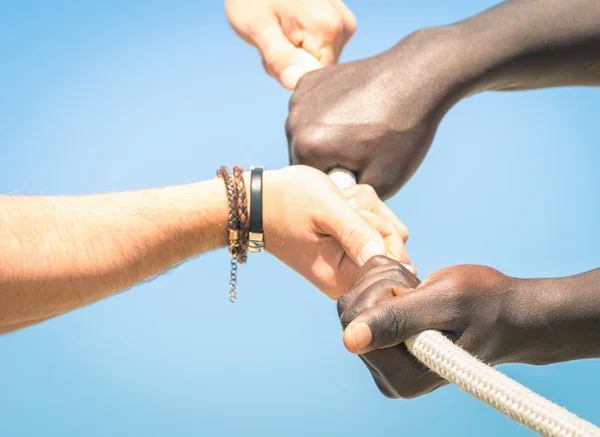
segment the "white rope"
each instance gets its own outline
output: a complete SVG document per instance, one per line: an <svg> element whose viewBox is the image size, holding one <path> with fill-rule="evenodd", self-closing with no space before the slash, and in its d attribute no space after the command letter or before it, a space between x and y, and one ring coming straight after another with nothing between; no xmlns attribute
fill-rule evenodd
<svg viewBox="0 0 600 437"><path fill-rule="evenodd" d="M420 333L405 341L408 350L420 361L434 372L472 396L484 402L500 412L543 436L552 437L600 437L600 429L530 390L474 357L438 332L429 330ZM329 174L336 184L341 188L356 184L354 174L342 169L334 169Z"/></svg>
<svg viewBox="0 0 600 437"><path fill-rule="evenodd" d="M420 361L437 374L456 385L464 391L494 408L514 420L544 436L600 436L600 429L530 390L474 357L453 343L440 333L435 331L425 331L405 341L408 350Z"/></svg>

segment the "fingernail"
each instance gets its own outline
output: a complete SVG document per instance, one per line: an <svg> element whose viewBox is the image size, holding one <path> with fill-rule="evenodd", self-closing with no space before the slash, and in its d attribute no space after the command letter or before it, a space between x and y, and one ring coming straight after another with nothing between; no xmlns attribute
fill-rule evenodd
<svg viewBox="0 0 600 437"><path fill-rule="evenodd" d="M288 88L293 89L296 87L297 83L301 77L305 74L305 70L300 67L296 65L292 65L283 71L281 75L281 80L284 86Z"/></svg>
<svg viewBox="0 0 600 437"><path fill-rule="evenodd" d="M379 241L371 241L364 246L361 251L359 256L359 260L362 266L370 259L374 256L381 255L385 255L387 252L387 250L384 243Z"/></svg>
<svg viewBox="0 0 600 437"><path fill-rule="evenodd" d="M371 331L368 325L364 322L359 322L357 323L351 323L346 329L347 338L348 342L345 342L350 351L358 354L365 350L369 345L371 343L372 337Z"/></svg>

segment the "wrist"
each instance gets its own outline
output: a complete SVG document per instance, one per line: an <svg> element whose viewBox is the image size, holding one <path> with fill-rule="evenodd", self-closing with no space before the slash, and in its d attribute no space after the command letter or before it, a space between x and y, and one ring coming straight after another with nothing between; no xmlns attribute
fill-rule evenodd
<svg viewBox="0 0 600 437"><path fill-rule="evenodd" d="M184 186L176 187L178 194L177 199L170 202L182 216L180 223L180 236L182 240L182 246L189 256L194 256L212 250L228 246L228 207L226 191L223 181L215 178L210 180Z"/></svg>
<svg viewBox="0 0 600 437"><path fill-rule="evenodd" d="M219 178L198 184L200 190L204 193L202 197L203 213L191 222L193 227L193 234L197 237L202 237L195 240L204 240L213 249L228 246L228 209L226 193L223 181ZM263 229L265 250L271 252L273 248L277 246L281 236L282 227L280 223L287 209L287 198L282 190L286 180L281 170L265 170L263 174L262 193L262 201ZM249 220L251 219L252 207L250 199L251 174L248 170L243 175L249 202ZM201 236L210 235L215 236L207 241ZM196 250L201 242L199 241L195 244Z"/></svg>
<svg viewBox="0 0 600 437"><path fill-rule="evenodd" d="M263 174L263 232L264 250L275 255L277 254L278 242L281 241L281 227L278 223L285 215L287 208L287 196L281 191L286 179L281 176L281 170L265 170Z"/></svg>
<svg viewBox="0 0 600 437"><path fill-rule="evenodd" d="M487 91L512 88L510 84L501 84L501 79L502 66L512 61L511 44L506 44L506 36L492 28L480 24L477 15L470 19L446 26L447 29L452 29L453 45L457 49L452 53L455 63L456 83L460 85L461 98Z"/></svg>
<svg viewBox="0 0 600 437"><path fill-rule="evenodd" d="M454 43L460 49L454 53L457 62L460 66L458 75L464 90L463 97L486 91L515 90L553 86L554 78L551 66L552 62L548 63L552 56L544 55L561 43L551 30L547 33L539 29L538 23L512 18L522 16L538 16L535 2L528 6L524 2L512 4L505 2L498 6L463 21L446 26L449 29L453 29ZM528 11L519 9L523 7L535 9Z"/></svg>
<svg viewBox="0 0 600 437"><path fill-rule="evenodd" d="M266 171L263 174L263 223L265 250L279 258L284 256L283 250L295 250L288 242L305 235L307 230L312 224L311 220L318 209L318 202L322 201L324 192L331 188L336 189L329 177L322 172L306 166L294 165L283 169Z"/></svg>
<svg viewBox="0 0 600 437"><path fill-rule="evenodd" d="M519 37L523 32L519 28L515 29L515 35L506 32L505 28L491 27L485 18L477 15L464 21L447 25L430 27L417 30L401 41L389 51L398 69L407 69L406 59L409 52L409 65L415 70L414 74L418 76L420 85L433 89L432 97L438 102L436 106L442 116L456 103L466 97L489 90L519 89L520 83L511 81L515 75L511 66L518 57L522 55L524 48L518 45ZM381 55L386 56L387 52Z"/></svg>
<svg viewBox="0 0 600 437"><path fill-rule="evenodd" d="M429 112L434 111L440 120L448 110L462 99L472 93L476 80L474 72L474 67L465 54L468 44L464 36L465 32L459 25L446 25L419 29L406 37L387 52L383 53L384 57L391 56L393 65L392 70L396 72L403 71L403 75L398 77L406 77L407 68L414 70L411 75L419 81L414 85L427 91L427 98L412 99L423 108L415 108L417 113ZM403 101L402 96L398 96L397 101Z"/></svg>

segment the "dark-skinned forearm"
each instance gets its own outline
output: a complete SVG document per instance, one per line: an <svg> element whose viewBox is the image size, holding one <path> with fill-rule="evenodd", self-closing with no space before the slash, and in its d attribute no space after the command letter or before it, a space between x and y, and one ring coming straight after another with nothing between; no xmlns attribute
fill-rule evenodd
<svg viewBox="0 0 600 437"><path fill-rule="evenodd" d="M450 26L456 36L460 50L455 53L461 65L459 79L463 83L469 83L468 94L489 90L516 90L568 86L600 86L600 3L596 0L513 0L502 3L480 14Z"/></svg>
<svg viewBox="0 0 600 437"><path fill-rule="evenodd" d="M507 320L511 320L510 325L521 338L531 338L523 344L529 344L531 349L523 348L513 361L534 364L547 364L578 359L600 357L600 268L591 271L563 278L549 279L516 279L514 291L508 295L507 307L511 309L507 313Z"/></svg>

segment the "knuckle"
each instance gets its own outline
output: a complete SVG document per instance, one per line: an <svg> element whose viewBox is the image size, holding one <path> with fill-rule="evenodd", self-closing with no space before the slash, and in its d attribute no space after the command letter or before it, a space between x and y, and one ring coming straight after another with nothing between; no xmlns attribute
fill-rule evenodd
<svg viewBox="0 0 600 437"><path fill-rule="evenodd" d="M328 31L329 35L335 38L336 37L344 32L345 28L344 22L340 17L329 22Z"/></svg>
<svg viewBox="0 0 600 437"><path fill-rule="evenodd" d="M442 294L447 297L448 300L452 302L456 302L460 300L461 294L462 294L460 285L460 281L455 278L451 277L444 277L446 278L441 278L437 281L437 285L436 290L439 294Z"/></svg>
<svg viewBox="0 0 600 437"><path fill-rule="evenodd" d="M354 223L345 223L343 227L341 235L342 243L344 246L360 237L360 232Z"/></svg>
<svg viewBox="0 0 600 437"><path fill-rule="evenodd" d="M297 117L294 116L293 111L293 107L294 103L292 98L289 103L290 109L290 113L287 118L285 124L285 130L286 136L288 140L288 144L291 146L293 143L296 134L297 128Z"/></svg>
<svg viewBox="0 0 600 437"><path fill-rule="evenodd" d="M401 396L397 393L391 390L387 387L378 385L378 388L381 394L388 399L392 399L393 400L401 398Z"/></svg>
<svg viewBox="0 0 600 437"><path fill-rule="evenodd" d="M389 391L382 391L380 388L380 392L387 398L392 400L396 400L401 398L401 396L396 394L396 393Z"/></svg>
<svg viewBox="0 0 600 437"><path fill-rule="evenodd" d="M460 275L453 274L452 271L444 273L435 280L435 288L432 290L440 297L439 301L444 303L447 307L448 312L458 319L464 311L463 310L468 306L469 288L467 281Z"/></svg>
<svg viewBox="0 0 600 437"><path fill-rule="evenodd" d="M266 68L266 69L275 73L280 73L284 66L282 61L285 61L285 57L277 50L269 48L264 48L261 53L263 64Z"/></svg>
<svg viewBox="0 0 600 437"><path fill-rule="evenodd" d="M399 263L396 261L384 255L376 255L371 258L364 264L360 270L361 277L371 277L379 273L381 273L380 270L399 269Z"/></svg>
<svg viewBox="0 0 600 437"><path fill-rule="evenodd" d="M408 229L403 223L400 228L400 235L404 243L407 243L408 239L409 241L410 234Z"/></svg>
<svg viewBox="0 0 600 437"><path fill-rule="evenodd" d="M343 327L345 328L347 326L358 317L361 313L360 311L355 308L351 307L353 308L346 309L342 314L340 317L340 323L341 321Z"/></svg>
<svg viewBox="0 0 600 437"><path fill-rule="evenodd" d="M357 21L355 16L350 11L345 19L345 29L348 35L350 36L354 34L356 30L357 26Z"/></svg>
<svg viewBox="0 0 600 437"><path fill-rule="evenodd" d="M341 318L344 314L344 313L351 305L353 301L352 297L351 296L352 292L351 294L352 289L350 291L342 295L337 301L337 306L338 316Z"/></svg>
<svg viewBox="0 0 600 437"><path fill-rule="evenodd" d="M301 94L297 92L297 88L296 90L292 95L289 100L288 105L288 111L289 113L287 118L286 123L291 123L292 127L293 126L295 121L298 119L297 114L298 116L298 112L296 109L300 100L301 100L300 95Z"/></svg>
<svg viewBox="0 0 600 437"><path fill-rule="evenodd" d="M336 285L332 287L328 287L324 289L324 293L330 298L334 300L336 300L345 292L345 288L336 284Z"/></svg>
<svg viewBox="0 0 600 437"><path fill-rule="evenodd" d="M419 390L416 386L411 384L411 385L404 386L399 389L398 394L399 392L399 397L403 399L408 400L414 399L422 395L422 390Z"/></svg>
<svg viewBox="0 0 600 437"><path fill-rule="evenodd" d="M376 193L375 189L370 185L366 184L362 184L358 185L359 193L367 198L367 199L372 200L379 200Z"/></svg>
<svg viewBox="0 0 600 437"><path fill-rule="evenodd" d="M294 162L301 163L318 162L319 158L323 156L323 149L322 145L327 143L327 133L325 129L312 126L310 128L306 126L298 127L294 120L294 115L291 115L289 131L291 142Z"/></svg>
<svg viewBox="0 0 600 437"><path fill-rule="evenodd" d="M321 34L325 37L335 37L340 34L344 31L344 23L341 16L333 11L322 11L319 13L313 13L313 20L315 28L319 30Z"/></svg>
<svg viewBox="0 0 600 437"><path fill-rule="evenodd" d="M383 200L389 197L398 191L403 184L407 173L403 170L398 172L397 162L393 159L386 159L382 156L373 156L369 157L368 172L365 170L365 178L359 182L366 183L373 186L378 196ZM383 139L385 134L380 135L375 136ZM382 140L373 140L374 144Z"/></svg>
<svg viewBox="0 0 600 437"><path fill-rule="evenodd" d="M341 319L344 312L348 307L350 304L349 299L346 295L342 295L338 300L336 304L337 311L338 315Z"/></svg>
<svg viewBox="0 0 600 437"><path fill-rule="evenodd" d="M377 314L377 319L383 328L381 331L381 337L377 343L388 345L397 343L403 338L406 326L406 316L405 311L401 308L399 308L388 301L381 305Z"/></svg>
<svg viewBox="0 0 600 437"><path fill-rule="evenodd" d="M262 60L262 65L265 72L268 75L275 78L276 75L275 74L271 66L266 62L264 58Z"/></svg>
<svg viewBox="0 0 600 437"><path fill-rule="evenodd" d="M269 41L269 32L273 27L273 23L269 20L252 15L240 14L236 19L235 26L236 30L241 34L244 40L250 43L258 49L262 56L269 52L270 46L268 44L261 44L261 42Z"/></svg>
<svg viewBox="0 0 600 437"><path fill-rule="evenodd" d="M451 267L450 267L438 272L435 278L438 288L445 292L453 293L461 289L464 284L464 281L461 276Z"/></svg>
<svg viewBox="0 0 600 437"><path fill-rule="evenodd" d="M363 230L358 228L356 223L352 222L348 222L342 225L341 236L341 240L342 246L346 247L351 246L353 242L359 241L364 237Z"/></svg>
<svg viewBox="0 0 600 437"><path fill-rule="evenodd" d="M385 397L389 399L398 399L399 395L395 392L394 388L385 377L385 376L381 374L377 367L373 368L369 366L367 366L376 385L381 394Z"/></svg>
<svg viewBox="0 0 600 437"><path fill-rule="evenodd" d="M239 22L239 30L248 40L252 41L256 41L261 39L264 35L264 27L263 23L257 23L252 20L248 19L243 19L245 20Z"/></svg>
<svg viewBox="0 0 600 437"><path fill-rule="evenodd" d="M348 289L348 284L342 279L341 281L337 274L336 276L333 272L332 274L322 274L319 279L318 287L325 295L334 300L338 301Z"/></svg>

